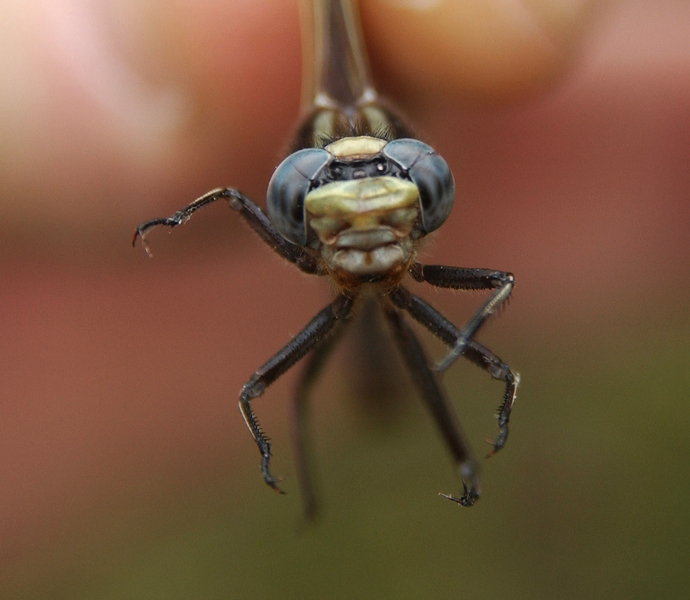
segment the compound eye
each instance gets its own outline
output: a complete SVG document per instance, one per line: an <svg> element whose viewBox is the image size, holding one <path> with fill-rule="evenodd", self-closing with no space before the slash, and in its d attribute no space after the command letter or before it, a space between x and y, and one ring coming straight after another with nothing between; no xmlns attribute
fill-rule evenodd
<svg viewBox="0 0 690 600"><path fill-rule="evenodd" d="M267 191L266 202L269 219L283 237L294 244L301 245L306 245L306 228L304 212L304 200L310 184L322 167L327 164L331 154L322 149L309 148L300 150L290 155L282 161L275 171L268 185Z"/></svg>
<svg viewBox="0 0 690 600"><path fill-rule="evenodd" d="M422 218L424 233L428 234L438 228L448 217L453 205L455 189L453 176L445 160L428 145L413 139L398 139L390 142L385 146L382 152L388 157L400 165L407 173L419 190Z"/></svg>

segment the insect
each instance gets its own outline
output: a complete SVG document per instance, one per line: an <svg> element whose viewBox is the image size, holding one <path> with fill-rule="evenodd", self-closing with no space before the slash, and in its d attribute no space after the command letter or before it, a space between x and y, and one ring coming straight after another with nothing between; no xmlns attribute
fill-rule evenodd
<svg viewBox="0 0 690 600"><path fill-rule="evenodd" d="M198 209L224 199L271 249L305 273L328 277L335 283L337 294L300 332L252 375L240 392L240 411L261 455L261 471L264 481L273 489L281 491L270 469L271 446L253 411L252 403L269 385L311 352L300 382L294 403L297 426L295 439L298 470L307 513L313 511L314 499L306 473L303 443L302 406L338 334L351 317L357 303L373 299L379 302L411 377L446 442L462 481L462 495L440 494L464 506L472 506L481 494L480 469L440 385L440 375L462 356L505 384L504 394L497 412L498 428L489 456L503 448L508 435L508 424L519 381L519 374L473 338L482 325L508 298L514 286L514 276L504 271L420 264L415 257L420 240L440 227L448 217L454 201L454 180L446 161L429 146L417 139L398 116L381 101L372 85L355 3L348 0L310 0L303 9L312 22L303 28L305 55L302 117L289 154L273 172L266 192L266 212L235 188L214 189L169 217L150 220L138 226L132 244L139 238L148 253L146 236L151 228L183 225ZM429 304L408 291L402 282L407 277L438 287L460 290L490 290L490 296L463 328L456 327ZM450 348L434 368L404 316L405 312Z"/></svg>

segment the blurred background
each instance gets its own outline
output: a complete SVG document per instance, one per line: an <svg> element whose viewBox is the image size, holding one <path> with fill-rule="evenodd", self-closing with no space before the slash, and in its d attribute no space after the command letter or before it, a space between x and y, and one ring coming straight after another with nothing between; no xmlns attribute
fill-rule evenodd
<svg viewBox="0 0 690 600"><path fill-rule="evenodd" d="M328 284L283 264L221 204L200 213L184 228L149 235L154 259L129 244L137 223L169 214L212 187L235 184L262 204L266 183L285 146L298 110L300 57L297 9L293 2L73 2L7 2L1 39L0 202L0 597L9 599L204 598L381 598L688 597L690 548L688 403L690 386L690 5L680 0L562 4L576 16L531 48L517 36L487 36L471 50L425 62L423 42L400 35L405 18L427 25L405 2L366 2L361 10L376 79L450 164L459 193L450 219L422 251L423 262L509 270L518 281L509 307L483 329L479 339L523 375L507 447L484 466L484 497L471 511L442 500L436 493L461 493L448 456L431 420L413 394L376 416L356 402L356 377L347 338L314 392L311 424L323 511L315 526L304 526L289 442L287 403L298 371L289 373L253 404L274 445L274 473L285 475L285 497L270 492L260 478L258 454L237 409L237 393L250 375L331 298ZM502 385L461 360L445 377L448 393L477 452L493 434ZM468 316L483 296L413 288L458 324ZM443 79L456 68L463 73L456 82ZM424 336L435 356L442 348Z"/></svg>

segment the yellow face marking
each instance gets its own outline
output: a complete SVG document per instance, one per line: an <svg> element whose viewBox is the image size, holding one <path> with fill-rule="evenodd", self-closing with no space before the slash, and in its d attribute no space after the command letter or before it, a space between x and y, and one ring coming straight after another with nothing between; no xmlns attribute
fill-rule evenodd
<svg viewBox="0 0 690 600"><path fill-rule="evenodd" d="M324 185L308 193L305 199L305 208L309 223L324 244L331 245L337 243L337 236L354 231L371 232L371 240L362 240L363 245L376 245L377 238L384 244L409 235L418 214L418 188L411 182L388 176L370 178L332 182ZM390 235L386 236L380 230L388 230Z"/></svg>
<svg viewBox="0 0 690 600"><path fill-rule="evenodd" d="M359 215L370 212L383 212L387 210L412 206L416 205L419 192L414 183L394 177L386 176L332 182L321 186L307 194L305 200L305 208L308 214L318 217L325 216L345 218L351 215Z"/></svg>

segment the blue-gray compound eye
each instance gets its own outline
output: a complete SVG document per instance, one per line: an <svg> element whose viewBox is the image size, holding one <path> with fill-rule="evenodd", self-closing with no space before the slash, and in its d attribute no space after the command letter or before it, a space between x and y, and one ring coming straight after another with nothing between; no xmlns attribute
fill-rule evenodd
<svg viewBox="0 0 690 600"><path fill-rule="evenodd" d="M329 153L322 149L309 148L300 150L290 155L282 161L275 171L268 185L266 202L269 219L283 237L294 244L301 245L306 245L306 228L304 212L304 200L310 184L315 176L331 157Z"/></svg>
<svg viewBox="0 0 690 600"><path fill-rule="evenodd" d="M450 213L453 205L455 189L453 176L445 160L428 145L413 139L398 139L390 142L382 149L383 154L399 164L407 173L419 190L424 233L430 233L439 227L446 220Z"/></svg>

